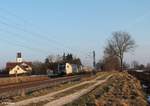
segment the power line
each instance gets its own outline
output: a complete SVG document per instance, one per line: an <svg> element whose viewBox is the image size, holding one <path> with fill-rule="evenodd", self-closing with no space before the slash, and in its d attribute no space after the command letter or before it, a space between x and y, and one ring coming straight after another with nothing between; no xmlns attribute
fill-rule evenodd
<svg viewBox="0 0 150 106"><path fill-rule="evenodd" d="M25 29L23 29L15 25L12 25L10 26L11 25L1 20L0 20L0 23L6 26L15 28L15 29L20 30L26 33L29 33L30 35L33 35L33 36L39 37L41 41L41 39L43 39L43 38L41 38L43 36L39 37L39 34L36 34L36 33L31 32ZM15 34L15 36L19 36L20 37L21 34ZM11 33L9 31L6 32ZM37 42L37 43L41 43L41 42ZM56 47L55 45L53 45L54 47ZM38 36L35 35L38 35ZM23 37L23 36L22 37ZM23 38L24 39L24 38ZM52 46L52 45L51 45Z"/></svg>
<svg viewBox="0 0 150 106"><path fill-rule="evenodd" d="M22 21L26 24L27 23L31 26L35 27L34 29L36 28L37 30L36 32L28 30L20 24L11 25L7 23L2 21L3 22L0 22L1 23L4 25L9 26L7 27L12 27L14 30L14 28L20 31L20 30L24 32L34 36L35 38L37 37L41 39L39 40L42 40L50 44L50 46L53 46L61 48L61 51L62 49L64 53L65 52L69 53L70 50L75 52L79 57L79 53L80 55L82 51L83 54L85 51L81 49L80 48L80 52L79 49L71 48L70 47L65 45L57 40L54 39L54 36L53 39L51 39L48 37L50 35L52 36L51 34L47 34L48 36L46 36L44 36L46 35L42 33L42 36L40 33L42 32L38 33L37 32L37 31L39 32L41 28L38 28L37 25L32 26L34 25L33 24L27 20L13 13L6 10L6 11L0 7L0 10L3 10L10 15ZM7 20L9 19L3 16L2 17L3 20ZM20 38L21 34L19 35L20 34L16 34L15 36L19 36ZM25 40L23 35L22 38L23 39ZM35 41L34 38L33 41ZM55 43L50 43L53 42ZM57 45L59 46L56 46Z"/></svg>
<svg viewBox="0 0 150 106"><path fill-rule="evenodd" d="M24 18L19 16L14 13L7 10L1 7L0 8L1 12L2 10L9 14L9 15L13 16L22 21L26 24L27 22L30 26L34 26L37 30L38 28L38 31L42 28L36 27L39 26L32 23L32 22ZM43 35L42 34L42 38L44 36L45 37L49 40L59 43L62 45L62 43L60 43L60 41L55 40L57 39L51 39L53 38L49 39L49 37L47 37ZM5 20L6 18L2 16ZM55 36L50 35L53 37ZM22 24L17 24L20 25ZM49 35L51 34L46 34Z"/></svg>
<svg viewBox="0 0 150 106"><path fill-rule="evenodd" d="M11 15L12 16L13 16L22 21L25 23L27 23L33 26L33 23L32 25L31 21L26 20L26 19L19 16L14 13L7 10L1 7L0 8L1 12L2 10ZM52 39L48 39L50 38L46 36L43 35L43 33L41 37L46 37L44 38L49 41L50 40L54 42L57 42L55 43L61 45L61 48L63 45L63 47L71 49L77 52L79 50L77 49L71 48L58 41L55 39L56 40ZM38 25L34 25L34 27L36 27L38 30L38 32L40 28L37 28L36 26ZM39 35L39 34L38 33L38 35ZM49 34L48 33L48 35L49 35ZM51 36L52 36L52 35L51 34ZM66 50L66 49L65 48L65 50Z"/></svg>
<svg viewBox="0 0 150 106"><path fill-rule="evenodd" d="M4 39L1 39L0 37L1 41L2 42L3 42L11 46L23 47L24 48L34 51L38 51L38 53L43 53L43 50L37 48L33 48L28 46L23 45L20 43L16 42L12 42L8 40ZM39 52L40 51L42 52ZM44 50L44 52L45 52L45 51Z"/></svg>
<svg viewBox="0 0 150 106"><path fill-rule="evenodd" d="M37 35L38 35L38 37L42 38L46 38L44 39L47 40L49 42L50 41L56 43L58 46L58 44L62 46L61 47L63 46L69 48L66 46L64 46L64 44L59 42L59 41L52 39L48 38L50 37L44 36L44 34L40 35L42 34L37 33L27 30L24 28L20 28L20 25L19 27L17 26L21 24L15 24L14 27L18 29L18 28L23 31L29 33L30 33L34 36ZM3 10L4 11L12 16L14 16L25 23L26 23L30 24L30 26L34 24L31 24L32 23L26 20L27 19L22 18L15 14L11 12L6 10L6 9L0 7L1 12ZM40 29L41 28L37 28L38 32ZM7 19L4 17L3 15L3 19ZM5 23L3 22L2 22L3 24ZM6 26L6 23L5 24ZM8 25L8 24L7 23L7 25ZM35 27L35 26L34 25L34 27ZM49 34L48 33L48 35L49 35ZM37 36L36 36L36 37L37 37Z"/></svg>
<svg viewBox="0 0 150 106"><path fill-rule="evenodd" d="M38 52L45 51L38 48L27 47L29 46L19 45L23 43L20 43L18 44L18 43L17 44L13 44L19 46L19 47L27 48L28 50L31 50L35 52L35 51L38 51ZM11 35L19 36L20 37L21 34L17 34L17 33L11 33L10 31L6 31L6 30L1 30L5 32L10 33ZM6 26L10 27L10 25L7 23L0 20L0 23L6 25ZM19 27L18 26L14 26L16 29L22 30L22 29L19 29ZM23 30L24 32L26 32L26 30ZM12 26L13 27L13 26ZM22 37L23 37L23 36ZM23 39L23 38L22 38Z"/></svg>
<svg viewBox="0 0 150 106"><path fill-rule="evenodd" d="M0 31L7 33L11 34L9 35L14 35L13 38L17 38L18 39L19 38L20 39L19 42L21 41L21 43L28 43L30 41L28 40L32 41L32 44L33 43L37 45L41 43L36 41L36 43L35 41L34 43L32 39L29 39L26 41L24 38L24 36L21 36L22 34L15 33L8 30L5 30L0 28ZM46 46L48 45L43 45ZM30 46L31 46L31 45L30 44Z"/></svg>

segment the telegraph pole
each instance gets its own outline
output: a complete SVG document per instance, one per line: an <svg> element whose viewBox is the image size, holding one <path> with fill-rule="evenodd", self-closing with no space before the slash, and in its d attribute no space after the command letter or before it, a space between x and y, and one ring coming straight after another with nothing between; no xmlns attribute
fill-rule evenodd
<svg viewBox="0 0 150 106"><path fill-rule="evenodd" d="M95 51L93 51L93 64L94 70L96 67L96 62L95 55Z"/></svg>

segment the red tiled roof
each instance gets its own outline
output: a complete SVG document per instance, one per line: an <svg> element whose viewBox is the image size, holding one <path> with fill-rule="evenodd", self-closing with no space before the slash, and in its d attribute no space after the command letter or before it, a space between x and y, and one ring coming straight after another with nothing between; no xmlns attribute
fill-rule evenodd
<svg viewBox="0 0 150 106"><path fill-rule="evenodd" d="M19 62L21 63L15 62L8 62L6 65L6 69L10 69L9 70L13 68L17 65L22 66L20 67L24 69L26 66L21 65L24 63L30 66L32 66L32 62Z"/></svg>

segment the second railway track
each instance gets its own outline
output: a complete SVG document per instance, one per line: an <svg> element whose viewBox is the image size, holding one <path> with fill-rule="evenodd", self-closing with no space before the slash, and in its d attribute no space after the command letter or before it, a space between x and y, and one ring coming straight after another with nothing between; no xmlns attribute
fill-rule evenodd
<svg viewBox="0 0 150 106"><path fill-rule="evenodd" d="M21 95L24 93L24 94L38 90L43 89L48 87L52 87L60 84L70 82L79 80L83 77L90 76L88 75L75 75L77 76L72 76L64 77L56 78L45 80L38 81L26 82L21 83L13 84L2 86L0 86L0 98L3 99L14 96Z"/></svg>

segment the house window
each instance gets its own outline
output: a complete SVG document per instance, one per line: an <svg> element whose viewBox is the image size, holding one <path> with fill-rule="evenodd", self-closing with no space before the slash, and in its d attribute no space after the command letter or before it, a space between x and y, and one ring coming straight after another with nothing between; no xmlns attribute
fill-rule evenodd
<svg viewBox="0 0 150 106"><path fill-rule="evenodd" d="M69 68L69 66L66 67Z"/></svg>
<svg viewBox="0 0 150 106"><path fill-rule="evenodd" d="M19 70L19 68L16 69Z"/></svg>

